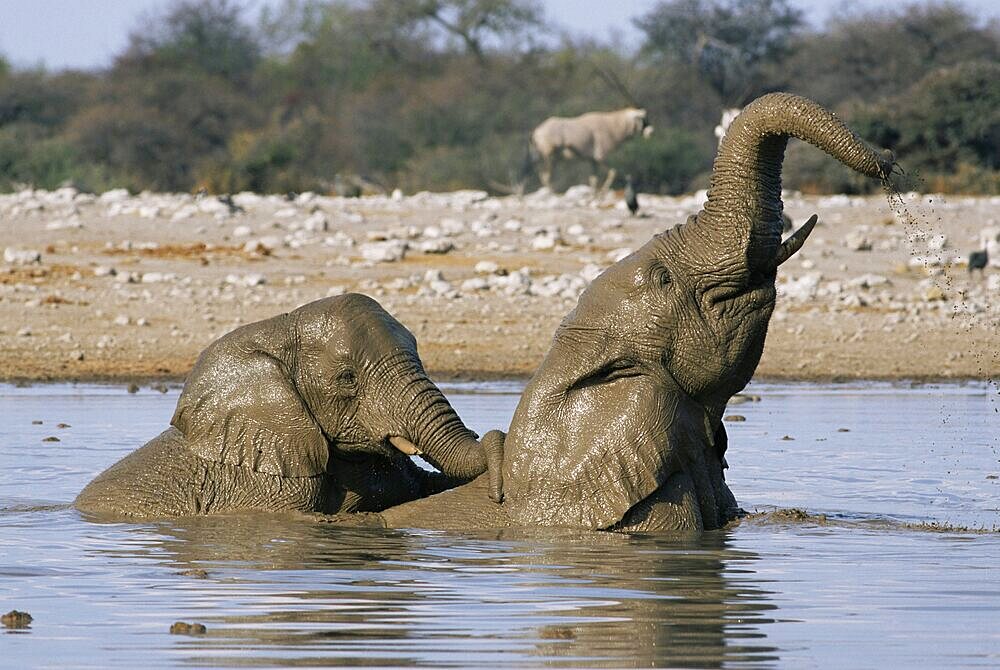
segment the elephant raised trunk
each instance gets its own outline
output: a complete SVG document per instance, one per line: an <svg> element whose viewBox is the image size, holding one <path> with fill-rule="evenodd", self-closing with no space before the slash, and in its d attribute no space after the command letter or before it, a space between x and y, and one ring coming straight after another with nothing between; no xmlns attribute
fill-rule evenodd
<svg viewBox="0 0 1000 670"><path fill-rule="evenodd" d="M836 116L811 100L789 93L774 93L759 98L746 107L733 122L722 141L714 166L707 202L698 217L699 229L710 232L713 238L724 240L727 248L745 259L749 270L767 270L773 268L779 249L782 228L781 171L785 148L789 137L797 137L823 150L849 167L870 177L886 179L892 170L893 160L891 153L877 151L861 139Z"/></svg>

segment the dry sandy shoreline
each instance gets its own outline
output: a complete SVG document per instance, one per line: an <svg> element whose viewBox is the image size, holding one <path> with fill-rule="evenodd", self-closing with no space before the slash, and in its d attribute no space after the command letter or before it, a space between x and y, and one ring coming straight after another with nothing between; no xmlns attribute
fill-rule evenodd
<svg viewBox="0 0 1000 670"><path fill-rule="evenodd" d="M237 195L232 208L214 198L175 194L81 194L71 189L0 194L0 380L180 381L207 343L238 325L265 318L327 295L356 290L375 297L416 335L427 370L437 379L527 378L543 357L555 328L590 279L613 260L699 209L702 197L642 197L644 217L630 218L613 194L597 202L584 187L559 195L536 193L523 198L489 198L481 191L347 199L302 194L291 201L281 196ZM757 378L812 380L893 379L983 379L1000 377L1000 267L970 276L963 258L1000 224L1000 198L912 195L905 199L910 218L894 216L884 197L785 195L786 211L798 224L815 211L821 221L805 248L780 270L778 302Z"/></svg>

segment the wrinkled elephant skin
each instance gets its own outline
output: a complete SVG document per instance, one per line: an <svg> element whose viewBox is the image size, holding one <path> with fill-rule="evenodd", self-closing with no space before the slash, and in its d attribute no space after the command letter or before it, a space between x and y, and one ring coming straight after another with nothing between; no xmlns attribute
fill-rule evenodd
<svg viewBox="0 0 1000 670"><path fill-rule="evenodd" d="M488 516L465 510L470 523L528 526L561 526L618 530L695 530L718 528L739 512L725 479L727 437L721 420L728 400L749 382L759 361L774 304L777 267L801 247L816 221L814 217L782 243L781 168L787 139L797 137L819 147L849 167L871 177L886 180L894 165L891 154L873 150L832 114L810 100L778 92L753 101L732 124L721 145L704 209L685 223L666 230L595 279L557 330L551 348L520 399L504 446L503 479L505 502ZM471 485L385 511L383 517L389 526L455 527L456 517L444 518L440 510L454 510L453 500L488 507L466 492Z"/></svg>
<svg viewBox="0 0 1000 670"><path fill-rule="evenodd" d="M236 329L208 346L187 378L169 429L98 476L83 490L74 503L78 509L100 518L151 518L241 510L335 512L375 511L437 492L472 479L492 465L494 477L499 475L500 450L488 454L423 370L412 334L372 299L355 293L312 302L291 312ZM407 453L419 453L440 470L440 474L428 473L414 464Z"/></svg>

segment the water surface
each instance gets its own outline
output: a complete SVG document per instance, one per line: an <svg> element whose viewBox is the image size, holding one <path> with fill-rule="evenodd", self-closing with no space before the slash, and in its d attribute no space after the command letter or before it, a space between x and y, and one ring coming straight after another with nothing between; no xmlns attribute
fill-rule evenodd
<svg viewBox="0 0 1000 670"><path fill-rule="evenodd" d="M814 516L767 518L698 537L628 536L555 530L495 533L458 533L338 528L294 516L244 515L137 524L86 523L68 504L89 478L166 427L178 394L86 385L0 386L0 608L27 610L36 618L28 630L0 632L3 664L8 667L404 666L619 667L1000 667L1000 534L962 531L1000 526L1000 423L996 390L988 386L800 385L753 384L748 391L761 399L729 407L746 421L730 423L729 480L741 504L750 511L797 507ZM450 385L444 388L470 426L480 432L508 425L520 389L515 383ZM169 624L179 620L206 624L204 636L170 635ZM948 527L943 533L915 530L921 522Z"/></svg>

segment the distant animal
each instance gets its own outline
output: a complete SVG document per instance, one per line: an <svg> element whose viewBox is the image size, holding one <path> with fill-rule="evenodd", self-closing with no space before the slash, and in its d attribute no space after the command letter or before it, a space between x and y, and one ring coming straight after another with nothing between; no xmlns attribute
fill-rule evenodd
<svg viewBox="0 0 1000 670"><path fill-rule="evenodd" d="M639 208L639 205L633 179L631 175L627 175L626 179L626 183L624 191L624 200L632 216L636 215Z"/></svg>
<svg viewBox="0 0 1000 670"><path fill-rule="evenodd" d="M723 110L720 122L714 129L714 133L718 140L719 145L721 146L722 141L729 127L742 110L739 108L729 108Z"/></svg>
<svg viewBox="0 0 1000 670"><path fill-rule="evenodd" d="M241 213L245 211L243 207L234 202L233 197L229 194L224 194L219 196L218 197L218 201L227 206L230 215Z"/></svg>
<svg viewBox="0 0 1000 670"><path fill-rule="evenodd" d="M569 160L576 159L589 161L592 167L591 186L596 189L599 168L606 168L608 173L601 189L607 189L617 173L613 168L608 168L605 161L614 150L628 139L640 134L644 137L650 137L654 128L648 123L646 110L630 107L612 112L591 112L575 117L549 117L533 130L530 137L530 148L532 163L542 162L540 176L543 186L550 187L554 161L559 157Z"/></svg>
<svg viewBox="0 0 1000 670"><path fill-rule="evenodd" d="M977 269L982 273L987 265L989 260L989 257L987 249L981 249L983 250L973 251L969 254L968 261L968 270L970 274Z"/></svg>

